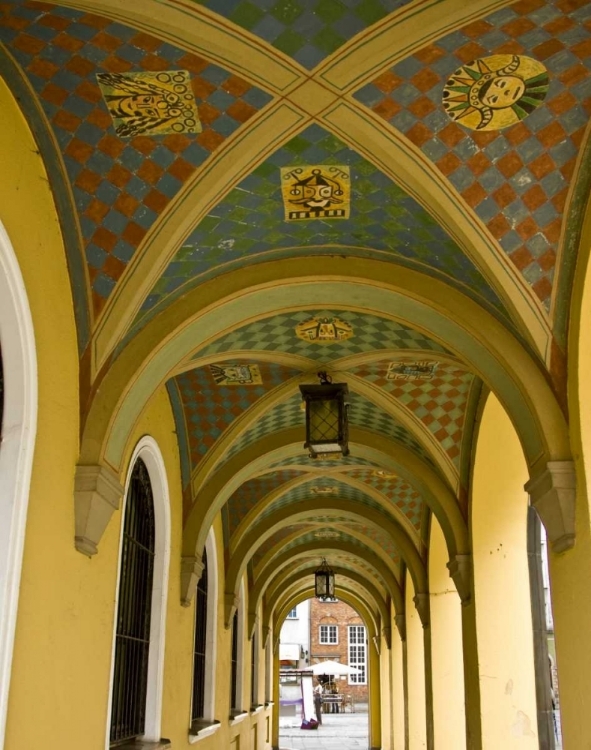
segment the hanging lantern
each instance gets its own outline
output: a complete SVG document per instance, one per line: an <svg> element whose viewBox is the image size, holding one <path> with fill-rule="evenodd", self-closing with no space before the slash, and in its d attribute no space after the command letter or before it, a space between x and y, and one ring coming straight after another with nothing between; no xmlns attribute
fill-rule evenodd
<svg viewBox="0 0 591 750"><path fill-rule="evenodd" d="M348 394L348 386L344 383L333 384L331 379L326 372L319 372L318 376L320 380L320 385L300 385L300 390L305 403L306 419L306 441L303 446L308 449L311 458L339 455L345 456L349 455L348 438L347 404L344 399Z"/></svg>
<svg viewBox="0 0 591 750"><path fill-rule="evenodd" d="M334 573L323 557L321 566L315 572L315 595L319 600L324 601L335 599L335 577Z"/></svg>

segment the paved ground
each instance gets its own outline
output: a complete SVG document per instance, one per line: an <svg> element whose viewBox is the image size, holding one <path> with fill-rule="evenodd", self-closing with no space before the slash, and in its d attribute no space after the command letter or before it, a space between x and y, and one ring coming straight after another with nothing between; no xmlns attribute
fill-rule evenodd
<svg viewBox="0 0 591 750"><path fill-rule="evenodd" d="M323 724L316 730L301 730L299 720L285 717L280 717L280 739L279 743L281 750L368 750L368 712L355 712L357 713L331 714L323 715Z"/></svg>

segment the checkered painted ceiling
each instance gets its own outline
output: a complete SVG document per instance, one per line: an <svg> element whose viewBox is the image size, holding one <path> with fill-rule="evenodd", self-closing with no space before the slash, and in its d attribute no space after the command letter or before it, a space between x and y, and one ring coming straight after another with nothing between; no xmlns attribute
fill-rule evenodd
<svg viewBox="0 0 591 750"><path fill-rule="evenodd" d="M433 461L427 452L408 430L374 404L358 394L351 393L349 399L351 405L349 411L349 423L351 427L359 427L374 432L402 445L414 452L423 460L433 465ZM227 452L221 465L238 453L265 436L293 427L300 426L304 429L304 413L301 408L302 399L299 391L290 398L274 407L241 435Z"/></svg>
<svg viewBox="0 0 591 750"><path fill-rule="evenodd" d="M246 361L238 359L231 362L235 365L256 365L259 369L262 383L258 384L218 385L215 381L211 366L207 365L182 373L169 382L168 391L177 391L181 410L176 414L178 427L185 434L190 464L193 469L222 434L229 428L233 421L273 389L298 374L298 370L274 364L252 360Z"/></svg>
<svg viewBox="0 0 591 750"><path fill-rule="evenodd" d="M47 4L15 1L3 4L0 16L0 39L19 64L36 94L58 145L72 190L92 294L92 306L95 314L100 312L137 248L158 217L200 165L236 130L270 100L270 96L210 62L155 37L98 15ZM96 74L177 70L189 71L203 129L198 135L174 134L159 136L140 135L125 139L117 136L96 78ZM84 278L73 280L74 286L84 284Z"/></svg>
<svg viewBox="0 0 591 750"><path fill-rule="evenodd" d="M530 0L514 4L447 34L381 74L354 95L399 130L429 158L485 224L548 310L551 302L560 236L567 216L564 209L582 138L591 113L591 5L586 2L548 2ZM544 103L515 125L504 130L476 132L451 121L441 105L443 88L447 80L462 64L493 54L526 55L542 63L548 71L550 87Z"/></svg>
<svg viewBox="0 0 591 750"><path fill-rule="evenodd" d="M445 353L445 349L439 344L420 332L404 324L374 315L345 310L322 309L298 311L272 316L240 327L203 348L195 355L194 359L242 350L263 351L274 351L306 357L314 362L328 362L343 357L381 349L420 350ZM353 328L354 335L349 339L325 343L321 345L300 339L294 333L297 325L313 317L318 319L338 317Z"/></svg>
<svg viewBox="0 0 591 750"><path fill-rule="evenodd" d="M382 388L407 409L411 411L429 430L454 462L457 468L459 468L465 410L469 392L475 376L464 369L453 365L439 364L433 376L428 380L389 380L387 376L389 362L382 361L351 369L352 373Z"/></svg>
<svg viewBox="0 0 591 750"><path fill-rule="evenodd" d="M304 474L302 471L290 470L281 470L252 479L246 482L231 496L227 502L229 514L229 530L232 534L246 515L261 501L272 492L288 482Z"/></svg>
<svg viewBox="0 0 591 750"><path fill-rule="evenodd" d="M134 326L141 327L158 311L203 281L229 269L264 260L315 254L347 253L352 256L377 258L411 266L445 280L468 294L502 312L504 306L473 264L424 209L377 168L325 130L315 125L306 129L259 166L204 218L184 243L146 299ZM307 164L348 165L351 173L351 216L348 220L332 221L325 219L290 223L285 221L281 192L280 168Z"/></svg>
<svg viewBox="0 0 591 750"><path fill-rule="evenodd" d="M296 61L305 68L312 69L351 38L371 25L381 20L391 12L409 4L411 0L316 0L290 0L283 2L272 0L203 0L205 6L259 37Z"/></svg>
<svg viewBox="0 0 591 750"><path fill-rule="evenodd" d="M380 504L368 495L355 488L336 479L328 478L315 478L288 491L272 503L261 515L261 521L278 511L289 506L293 506L294 510L297 510L297 505L311 499L317 499L320 506L323 498L332 499L339 499L359 503L378 510L382 510ZM335 494L322 494L331 489ZM313 521L313 517L308 520ZM319 489L321 494L317 493Z"/></svg>

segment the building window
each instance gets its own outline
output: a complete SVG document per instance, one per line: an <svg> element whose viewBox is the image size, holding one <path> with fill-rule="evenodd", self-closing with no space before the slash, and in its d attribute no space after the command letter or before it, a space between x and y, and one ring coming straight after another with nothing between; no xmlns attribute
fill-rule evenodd
<svg viewBox="0 0 591 750"><path fill-rule="evenodd" d="M204 718L207 636L208 577L207 554L204 549L202 560L204 566L201 577L197 586L196 597L195 624L194 651L193 680L192 718L192 722Z"/></svg>
<svg viewBox="0 0 591 750"><path fill-rule="evenodd" d="M338 625L319 625L319 643L325 645L333 645L338 644Z"/></svg>
<svg viewBox="0 0 591 750"><path fill-rule="evenodd" d="M298 619L297 611L297 607L290 610L290 611L287 616L287 619Z"/></svg>
<svg viewBox="0 0 591 750"><path fill-rule="evenodd" d="M251 642L251 706L255 708L258 704L258 683L257 676L258 676L257 663L258 656L257 639L256 632L252 637Z"/></svg>
<svg viewBox="0 0 591 750"><path fill-rule="evenodd" d="M231 657L231 695L230 704L231 712L236 712L238 709L237 700L238 664L238 611L235 611L232 623L232 634Z"/></svg>
<svg viewBox="0 0 591 750"><path fill-rule="evenodd" d="M153 497L147 468L142 460L138 458L131 476L125 512L121 557L118 605L110 735L111 745L116 745L144 734L145 728L153 579L155 550L155 527Z"/></svg>
<svg viewBox="0 0 591 750"><path fill-rule="evenodd" d="M360 672L356 674L349 675L349 684L366 684L366 640L365 627L361 625L348 626L348 640L349 666L358 668Z"/></svg>

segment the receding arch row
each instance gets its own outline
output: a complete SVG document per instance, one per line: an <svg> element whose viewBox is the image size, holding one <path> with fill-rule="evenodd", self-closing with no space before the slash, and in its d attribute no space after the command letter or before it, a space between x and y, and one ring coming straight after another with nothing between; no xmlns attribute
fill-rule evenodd
<svg viewBox="0 0 591 750"><path fill-rule="evenodd" d="M288 507L276 510L266 518L264 524L260 523L247 534L235 550L226 572L226 597L232 594L237 595L241 579L248 562L258 547L284 525L293 524L307 520L315 514L327 517L346 517L351 520L386 532L395 542L410 573L416 593L427 593L428 589L427 574L423 561L416 548L404 531L395 521L375 509L346 500L330 500L323 498L322 501L307 501L297 504L297 510Z"/></svg>
<svg viewBox="0 0 591 750"><path fill-rule="evenodd" d="M405 357L428 358L451 364L470 373L465 364L446 354L420 349L380 349L348 356L334 362L330 369L331 374L335 380L345 380L355 392L363 396L386 413L394 417L429 454L450 485L457 486L459 475L457 468L434 436L409 408L379 387L348 371L352 367L395 358L403 353ZM274 407L294 394L299 384L315 378L318 367L317 362L299 355L265 350L242 350L231 350L197 359L191 359L186 363L180 365L174 376L211 364L240 359L278 364L301 370L299 374L264 395L238 419L234 420L206 457L191 471L194 484L200 485L209 472L225 458L227 452L252 424Z"/></svg>
<svg viewBox="0 0 591 750"><path fill-rule="evenodd" d="M356 452L361 452L386 468L392 470L412 485L435 514L444 530L450 556L468 553L470 548L468 530L455 496L451 489L428 464L422 461L411 451L374 433L355 429L351 431L351 444ZM301 452L301 431L296 429L291 429L264 438L232 457L224 467L224 472L216 474L199 491L199 502L194 504L185 522L183 545L183 555L200 557L208 530L217 514L235 490L245 481L256 474L262 465L272 463L280 454L282 446L293 449L293 456Z"/></svg>
<svg viewBox="0 0 591 750"><path fill-rule="evenodd" d="M88 463L102 459L114 468L118 468L130 431L155 390L164 383L177 364L206 343L244 323L244 309L258 317L296 309L316 309L321 305L347 308L405 322L422 331L452 351L498 395L516 426L533 474L542 470L545 460L570 457L565 420L540 365L502 324L470 299L443 283L408 269L394 269L378 261L312 258L304 271L288 260L252 268L253 287L215 300L200 287L198 298L190 295L147 326L124 350L108 372L95 396L84 430L81 451L82 461ZM200 312L188 321L183 318L193 303ZM230 280L239 288L238 279L229 273ZM154 356L146 356L156 346Z"/></svg>
<svg viewBox="0 0 591 750"><path fill-rule="evenodd" d="M387 415L398 421L432 459L438 469L452 487L457 487L459 479L458 472L447 454L433 435L411 410L378 387L351 373L330 367L330 372L335 381L345 381L349 384L350 390L362 396ZM248 430L275 407L284 403L297 394L298 385L315 379L318 364L316 363L307 371L300 373L263 396L247 410L233 421L200 462L193 471L191 480L194 487L200 487L207 479L226 459L228 453ZM247 355L257 358L256 352L246 352L241 355L243 359Z"/></svg>
<svg viewBox="0 0 591 750"><path fill-rule="evenodd" d="M388 622L389 616L389 602L384 599L373 585L360 574L337 565L331 565L337 581L339 591L337 595L340 599L340 591L346 590L363 592L363 597L368 607L374 612L378 614L382 622ZM264 600L264 623L267 616L271 615L280 605L293 585L313 585L313 576L317 563L309 562L306 566L292 571L282 576L278 576L273 590ZM355 589L350 586L351 581L356 585Z"/></svg>
<svg viewBox="0 0 591 750"><path fill-rule="evenodd" d="M267 590L273 581L280 580L288 576L293 568L312 557L316 559L316 568L318 556L330 553L341 556L345 555L358 558L369 565L375 578L374 587L383 589L393 602L396 613L404 612L404 600L401 587L387 561L380 556L374 551L362 551L356 546L347 541L336 543L325 540L318 540L287 550L277 552L270 563L261 571L250 593L252 600L252 609L257 608L263 597L267 595ZM367 573L363 570L363 574L367 579Z"/></svg>
<svg viewBox="0 0 591 750"><path fill-rule="evenodd" d="M290 592L286 592L284 599L277 604L274 613L265 613L263 620L263 628L272 629L275 635L274 644L278 644L279 637L278 632L282 623L290 610L300 602L314 597L314 587L304 583L295 584ZM344 586L339 593L339 597L355 609L364 622L367 629L369 638L373 641L380 635L380 628L377 613L372 611L370 604L362 598L359 592Z"/></svg>
<svg viewBox="0 0 591 750"><path fill-rule="evenodd" d="M264 513L290 491L305 485L314 480L314 475L307 474L290 480L259 500L256 505L246 514L230 537L230 555L232 555L251 527L258 523ZM419 543L418 535L404 514L384 495L373 487L356 478L344 475L338 477L333 475L332 479L365 495L380 505L384 512L392 515L418 547Z"/></svg>

